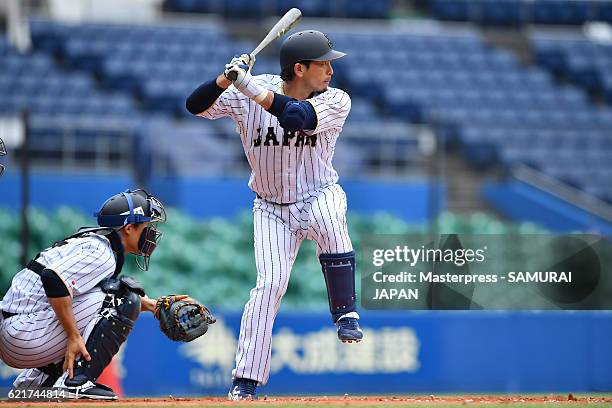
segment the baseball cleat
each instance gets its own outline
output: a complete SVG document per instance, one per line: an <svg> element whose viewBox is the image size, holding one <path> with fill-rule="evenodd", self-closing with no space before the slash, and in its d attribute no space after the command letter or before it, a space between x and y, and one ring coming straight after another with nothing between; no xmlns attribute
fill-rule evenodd
<svg viewBox="0 0 612 408"><path fill-rule="evenodd" d="M84 384L76 387L64 386L59 388L64 391L68 399L81 399L104 400L116 400L117 396L110 387L100 384L88 381Z"/></svg>
<svg viewBox="0 0 612 408"><path fill-rule="evenodd" d="M233 380L233 384L228 393L228 399L232 401L253 400L257 399L256 393L257 381L251 380L249 379L237 378Z"/></svg>
<svg viewBox="0 0 612 408"><path fill-rule="evenodd" d="M341 316L336 323L337 327L337 333L339 340L345 343L357 343L361 341L363 337L363 333L359 325L358 320L358 314L354 312Z"/></svg>

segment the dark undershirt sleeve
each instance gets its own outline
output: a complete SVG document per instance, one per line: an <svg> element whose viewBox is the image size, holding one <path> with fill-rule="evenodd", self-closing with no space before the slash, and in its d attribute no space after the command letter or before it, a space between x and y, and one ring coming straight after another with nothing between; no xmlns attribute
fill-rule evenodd
<svg viewBox="0 0 612 408"><path fill-rule="evenodd" d="M202 84L189 95L186 100L186 107L189 112L196 115L205 111L213 105L213 104L225 90L225 89L217 85L215 78Z"/></svg>
<svg viewBox="0 0 612 408"><path fill-rule="evenodd" d="M45 268L40 275L43 287L48 298L55 298L69 296L70 294L65 284L59 276L51 269Z"/></svg>

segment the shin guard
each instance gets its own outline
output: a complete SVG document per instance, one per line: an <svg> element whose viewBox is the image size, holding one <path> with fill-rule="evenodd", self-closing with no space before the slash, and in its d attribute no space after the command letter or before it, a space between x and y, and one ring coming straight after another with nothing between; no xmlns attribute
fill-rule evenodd
<svg viewBox="0 0 612 408"><path fill-rule="evenodd" d="M124 343L133 327L140 311L140 296L136 293L126 290L116 295L108 295L101 312L102 318L94 327L86 343L86 347L91 357L91 361L87 361L81 357L75 363L73 380L66 379L65 386L79 386L85 384L88 380L95 382L105 368L111 361L113 357L119 350L120 346ZM117 313L111 313L112 308Z"/></svg>
<svg viewBox="0 0 612 408"><path fill-rule="evenodd" d="M339 254L321 254L319 257L327 289L330 310L334 323L344 314L356 311L355 276L355 255L353 250L351 252Z"/></svg>

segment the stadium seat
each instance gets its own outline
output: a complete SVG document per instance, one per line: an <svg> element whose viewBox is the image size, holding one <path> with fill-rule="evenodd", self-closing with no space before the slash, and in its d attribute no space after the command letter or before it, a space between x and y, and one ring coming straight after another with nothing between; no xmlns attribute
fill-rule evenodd
<svg viewBox="0 0 612 408"><path fill-rule="evenodd" d="M471 21L474 14L473 9L475 2L468 0L432 0L430 3L431 10L434 16L438 19L448 21Z"/></svg>
<svg viewBox="0 0 612 408"><path fill-rule="evenodd" d="M481 0L479 19L480 23L486 25L500 25L504 26L513 25L521 25L525 19L525 11L523 7L523 2L520 0Z"/></svg>
<svg viewBox="0 0 612 408"><path fill-rule="evenodd" d="M591 11L591 4L595 2L580 0L534 0L531 10L533 23L546 24L581 24L593 17Z"/></svg>

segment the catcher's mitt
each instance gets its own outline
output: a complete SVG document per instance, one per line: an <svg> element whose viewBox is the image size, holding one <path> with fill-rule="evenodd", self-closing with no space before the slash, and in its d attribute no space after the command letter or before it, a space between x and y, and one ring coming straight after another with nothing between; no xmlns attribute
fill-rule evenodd
<svg viewBox="0 0 612 408"><path fill-rule="evenodd" d="M158 298L156 304L154 314L160 323L160 329L166 336L172 340L177 341L189 342L201 336L207 332L209 324L215 323L216 321L209 309L185 295L169 295Z"/></svg>

